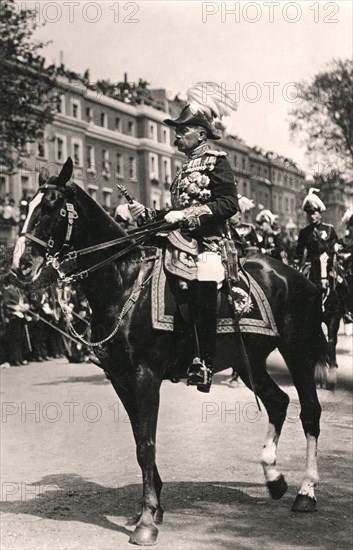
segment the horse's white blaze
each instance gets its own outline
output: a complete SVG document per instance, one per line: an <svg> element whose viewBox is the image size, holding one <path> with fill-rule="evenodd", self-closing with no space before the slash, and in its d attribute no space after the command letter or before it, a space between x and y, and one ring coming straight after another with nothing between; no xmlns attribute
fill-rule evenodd
<svg viewBox="0 0 353 550"><path fill-rule="evenodd" d="M306 495L312 498L315 498L314 490L319 480L318 470L317 465L317 439L313 436L307 434L307 445L306 464L306 468L303 482L299 491L299 494Z"/></svg>
<svg viewBox="0 0 353 550"><path fill-rule="evenodd" d="M29 207L28 214L25 221L22 229L22 233L26 233L28 228L29 223L32 216L35 208L41 203L44 193L40 192L33 198L34 199L30 202ZM13 267L17 269L19 266L20 259L24 251L25 247L25 237L21 236L17 241L14 251L13 256Z"/></svg>
<svg viewBox="0 0 353 550"><path fill-rule="evenodd" d="M25 238L26 237L22 236L17 240L14 250L13 255L13 267L17 269L19 266L20 259L24 251L25 247Z"/></svg>
<svg viewBox="0 0 353 550"><path fill-rule="evenodd" d="M273 424L269 424L265 442L263 448L261 456L261 463L263 467L266 481L268 482L273 481L279 478L280 474L276 468L277 453L278 435Z"/></svg>

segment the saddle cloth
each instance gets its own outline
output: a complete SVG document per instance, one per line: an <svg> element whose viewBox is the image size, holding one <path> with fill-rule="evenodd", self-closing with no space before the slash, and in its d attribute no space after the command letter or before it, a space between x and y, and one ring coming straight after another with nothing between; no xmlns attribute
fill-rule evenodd
<svg viewBox="0 0 353 550"><path fill-rule="evenodd" d="M235 319L232 307L225 292L221 291L221 302L218 313L217 330L217 334L239 332L239 325L242 333L254 333L267 335L276 337L279 336L275 321L268 301L264 293L260 287L250 274L247 274L250 282L250 294L249 298L249 285L246 277L240 271L240 280L236 288L237 293L244 298L246 304L245 311L238 325ZM152 324L154 329L166 331L173 331L174 325L174 314L177 310L177 306L173 295L164 272L162 259L156 259L157 265L152 280L151 298L152 306Z"/></svg>

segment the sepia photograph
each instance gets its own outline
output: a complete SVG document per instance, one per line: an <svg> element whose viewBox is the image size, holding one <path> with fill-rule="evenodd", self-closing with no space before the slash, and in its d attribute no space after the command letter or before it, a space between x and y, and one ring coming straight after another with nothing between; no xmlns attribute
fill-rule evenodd
<svg viewBox="0 0 353 550"><path fill-rule="evenodd" d="M239 1L170 0L0 0L0 550L115 550L147 545L166 550L353 550L353 4L351 0Z"/></svg>

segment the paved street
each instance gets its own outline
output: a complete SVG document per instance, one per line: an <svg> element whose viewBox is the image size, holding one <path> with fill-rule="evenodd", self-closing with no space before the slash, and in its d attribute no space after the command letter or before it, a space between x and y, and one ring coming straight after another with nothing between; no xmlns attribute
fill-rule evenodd
<svg viewBox="0 0 353 550"><path fill-rule="evenodd" d="M166 522L161 526L157 549L210 549L334 550L352 548L352 346L351 338L341 335L338 347L339 355L338 388L334 394L324 390L318 391L322 407L322 432L319 444L319 464L321 481L317 491L318 513L306 515L294 514L289 510L301 481L305 455L305 441L298 415L298 401L290 379L278 355L272 354L269 364L274 377L292 399L279 447L278 467L283 471L289 484L289 492L279 501L269 501L259 460L266 429L267 416L257 412L251 392L244 387L230 388L220 383L226 379L226 372L216 376L211 394L206 396L182 383L175 385L169 382L163 383L158 435L158 465L164 483L163 498ZM127 518L135 514L141 494L141 476L135 457L135 449L129 424L112 388L98 368L87 364L72 365L63 360L1 370L2 419L1 424L2 493L1 549L104 549L131 548L128 541L130 527L126 526Z"/></svg>

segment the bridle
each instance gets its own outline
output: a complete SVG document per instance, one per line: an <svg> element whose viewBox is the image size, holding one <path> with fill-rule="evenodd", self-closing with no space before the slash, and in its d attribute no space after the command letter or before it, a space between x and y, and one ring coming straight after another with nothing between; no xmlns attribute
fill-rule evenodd
<svg viewBox="0 0 353 550"><path fill-rule="evenodd" d="M71 240L75 221L79 218L78 214L73 203L67 200L65 190L58 186L51 184L46 184L40 187L40 192L45 192L45 190L55 190L64 196L64 202L54 223L55 227L60 217L67 219L66 231L64 239L58 251L54 253L55 247L55 240L51 235L47 242L26 231L20 235L39 245L45 249L46 266L51 265L58 274L59 279L65 283L69 283L84 279L94 272L137 249L141 252L141 261L150 261L156 257L146 256L142 245L144 241L151 236L163 230L170 230L175 229L176 225L168 223L164 221L151 223L132 231L131 233L127 233L123 236L88 247L76 250L69 250L72 246ZM72 269L73 264L78 258L125 243L131 243L117 252L81 271L76 271ZM68 268L67 273L64 268Z"/></svg>
<svg viewBox="0 0 353 550"><path fill-rule="evenodd" d="M40 192L50 189L57 191L64 196L63 204L54 223L54 228L61 217L67 219L65 238L58 251L54 253L55 242L52 235L47 242L26 231L20 235L45 248L46 265L54 268L58 275L58 301L72 333L83 343L91 347L100 347L112 339L117 333L126 314L136 302L141 291L151 279L158 266L158 261L147 277L143 281L141 269L131 293L124 304L113 329L107 337L97 342L90 342L77 333L70 320L70 311L64 299L64 285L85 279L93 272L138 249L141 255L140 262L154 261L160 257L159 250L153 255L147 254L141 245L149 237L158 233L163 230L171 230L176 228L176 224L169 224L163 220L159 222L155 222L142 227L115 239L77 250L69 250L72 245L71 240L75 221L80 218L73 203L68 201L65 190L53 184L46 184L40 187ZM72 271L72 267L66 273L64 267L65 262L72 266L72 262L80 257L125 243L131 243L117 252L81 271Z"/></svg>

